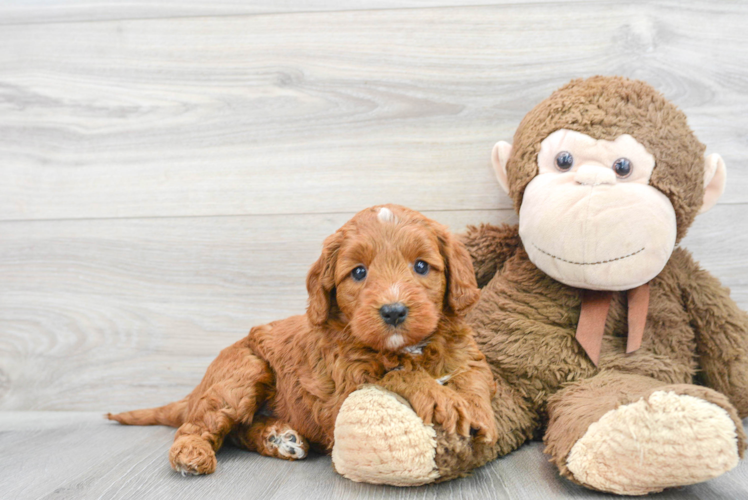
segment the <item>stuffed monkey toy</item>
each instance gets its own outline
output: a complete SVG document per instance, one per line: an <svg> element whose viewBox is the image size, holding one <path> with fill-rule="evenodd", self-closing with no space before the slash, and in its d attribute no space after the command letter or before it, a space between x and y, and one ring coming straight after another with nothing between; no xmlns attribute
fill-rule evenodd
<svg viewBox="0 0 748 500"><path fill-rule="evenodd" d="M592 489L627 495L638 495L709 480L735 467L747 446L741 418L748 416L748 317L730 298L727 290L678 245L697 214L711 208L725 189L725 166L718 154L704 156L705 148L689 128L684 114L646 83L618 77L597 77L572 81L536 106L520 123L512 144L498 142L491 158L500 185L510 195L519 214L519 226L471 226L463 238L471 254L482 295L469 320L500 388L492 406L502 436L494 447L446 434L438 427L424 427L400 397L366 387L350 395L338 416L333 460L337 471L354 480L402 485L427 483L453 478L514 449L533 436L544 438L546 452L563 477Z"/></svg>

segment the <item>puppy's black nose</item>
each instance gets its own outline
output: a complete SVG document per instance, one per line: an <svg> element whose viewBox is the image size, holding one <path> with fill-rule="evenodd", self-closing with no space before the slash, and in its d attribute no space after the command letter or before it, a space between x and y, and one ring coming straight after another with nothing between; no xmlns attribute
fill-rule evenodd
<svg viewBox="0 0 748 500"><path fill-rule="evenodd" d="M396 326L404 322L408 314L408 309L404 304L397 302L399 303L386 304L379 309L380 314L386 324Z"/></svg>

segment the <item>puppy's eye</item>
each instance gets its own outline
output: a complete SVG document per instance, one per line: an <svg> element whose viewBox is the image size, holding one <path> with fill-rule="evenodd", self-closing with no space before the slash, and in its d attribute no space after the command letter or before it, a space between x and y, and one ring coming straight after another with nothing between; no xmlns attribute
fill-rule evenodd
<svg viewBox="0 0 748 500"><path fill-rule="evenodd" d="M573 156L568 151L563 151L558 154L555 159L555 163L557 168L562 171L568 171L573 165Z"/></svg>
<svg viewBox="0 0 748 500"><path fill-rule="evenodd" d="M620 158L615 161L613 165L613 169L618 177L623 178L627 177L632 173L633 167L630 161L626 158Z"/></svg>
<svg viewBox="0 0 748 500"><path fill-rule="evenodd" d="M351 272L351 276L353 280L357 281L361 281L365 278L367 274L367 269L363 266L358 266Z"/></svg>
<svg viewBox="0 0 748 500"><path fill-rule="evenodd" d="M430 270L429 264L422 260L417 260L414 264L414 270L417 274L421 275L425 275L429 272L429 268Z"/></svg>

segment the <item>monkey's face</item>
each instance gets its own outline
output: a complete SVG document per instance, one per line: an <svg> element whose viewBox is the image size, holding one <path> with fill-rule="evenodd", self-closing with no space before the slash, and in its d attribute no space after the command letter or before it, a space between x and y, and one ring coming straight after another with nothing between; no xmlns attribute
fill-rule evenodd
<svg viewBox="0 0 748 500"><path fill-rule="evenodd" d="M597 76L569 83L538 104L525 116L516 132L514 146L502 141L495 145L492 158L498 181L512 198L520 216L520 236L531 261L545 273L567 285L597 290L626 290L643 284L656 277L669 260L676 242L685 235L695 216L714 206L725 188L726 170L723 160L715 152L704 159L704 148L687 125L686 115L645 82L616 77Z"/></svg>
<svg viewBox="0 0 748 500"><path fill-rule="evenodd" d="M563 129L555 132L542 141L538 159L539 174L527 185L519 214L521 239L531 261L546 274L568 285L587 289L626 290L647 282L660 273L674 250L677 229L675 211L668 197L648 183L655 165L655 158L630 135L621 135L613 141L599 140L578 132Z"/></svg>

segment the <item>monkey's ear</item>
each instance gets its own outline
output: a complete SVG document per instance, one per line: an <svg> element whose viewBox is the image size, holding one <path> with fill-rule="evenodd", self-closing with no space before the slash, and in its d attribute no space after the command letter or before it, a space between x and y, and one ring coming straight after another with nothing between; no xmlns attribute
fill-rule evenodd
<svg viewBox="0 0 748 500"><path fill-rule="evenodd" d="M724 161L719 154L714 153L705 158L704 171L704 184L705 190L703 202L699 214L706 212L714 206L724 191L726 183L726 169Z"/></svg>
<svg viewBox="0 0 748 500"><path fill-rule="evenodd" d="M332 295L335 287L334 274L337 258L337 254L343 239L342 233L339 231L325 239L321 256L312 266L307 276L308 303L307 314L309 321L313 324L319 326L323 324L328 320L331 306L334 299Z"/></svg>
<svg viewBox="0 0 748 500"><path fill-rule="evenodd" d="M508 160L512 150L512 145L504 141L499 141L494 147L492 153L492 162L495 174L499 183L503 190L507 193L509 192L508 185L506 168Z"/></svg>

